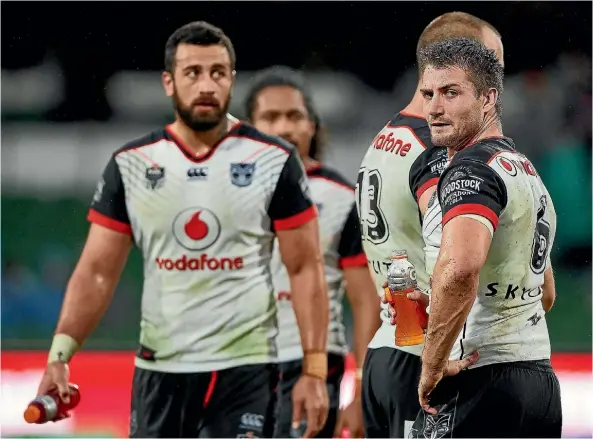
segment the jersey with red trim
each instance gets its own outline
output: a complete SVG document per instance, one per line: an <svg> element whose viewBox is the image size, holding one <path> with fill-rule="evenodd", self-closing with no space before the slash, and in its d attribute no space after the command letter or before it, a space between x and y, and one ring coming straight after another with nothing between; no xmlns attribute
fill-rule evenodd
<svg viewBox="0 0 593 439"><path fill-rule="evenodd" d="M425 120L399 112L376 136L363 159L358 176L356 192L356 201L361 222L363 247L372 271L378 295L383 296L382 285L385 281L393 250L406 250L410 261L416 268L420 288L428 288L428 276L424 268L423 240L421 230L421 216L416 200L427 189L436 185L440 171L442 170L443 150L435 148L431 145L429 128ZM372 348L387 347L396 348L420 356L423 346L395 347L394 326L390 325L387 306L383 304L381 314L382 325L368 346Z"/></svg>
<svg viewBox="0 0 593 439"><path fill-rule="evenodd" d="M219 370L243 365L275 362L277 358L275 339L277 332L275 297L269 267L276 230L295 228L315 218L317 214L310 197L304 169L294 147L278 138L264 135L248 124L239 123L205 156L197 159L169 129L159 130L128 144L113 155L107 164L89 213L89 221L123 233L130 233L143 255L144 271L140 349L136 364L140 368L169 372L198 372Z"/></svg>
<svg viewBox="0 0 593 439"><path fill-rule="evenodd" d="M550 358L550 345L545 316L541 301L545 270L550 266L550 254L556 231L556 213L549 193L533 166L525 156L517 152L510 138L487 138L455 154L444 172L438 185L438 198L432 199L425 218L434 215L437 221L442 218L442 225L432 230L424 229L428 247L433 247L431 273L438 254L443 225L456 216L470 217L484 224L492 234L492 241L486 261L481 271L477 297L451 354L451 359L460 359L476 350L481 354L476 367L494 363L546 359Z"/></svg>
<svg viewBox="0 0 593 439"><path fill-rule="evenodd" d="M338 173L324 166L318 166L307 171L312 200L316 204L319 216L320 242L325 268L325 276L330 302L330 312L327 351L343 356L348 350L343 321L342 302L344 294L343 270L350 267L367 266L367 261L363 251L360 236L360 225L354 200L354 187ZM279 325L278 346L278 357L281 362L297 360L303 356L299 332L290 296L299 292L291 292L289 280L276 244L272 264L273 279L277 297Z"/></svg>

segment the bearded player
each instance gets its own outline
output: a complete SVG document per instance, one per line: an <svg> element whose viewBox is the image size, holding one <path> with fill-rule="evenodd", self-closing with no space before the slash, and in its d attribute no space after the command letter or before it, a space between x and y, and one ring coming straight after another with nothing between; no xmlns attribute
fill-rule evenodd
<svg viewBox="0 0 593 439"><path fill-rule="evenodd" d="M339 411L340 389L348 347L346 343L342 311L344 291L350 303L354 319L354 354L358 367L362 366L368 343L380 324L378 312L380 308L360 239L360 225L355 204L353 186L337 172L320 162L323 147L319 117L313 105L311 96L301 75L293 70L277 66L261 72L254 80L246 101L246 113L256 128L268 134L279 136L296 146L308 176L312 199L318 208L319 215L321 246L330 301L330 320L328 332L328 375L327 386L330 403L329 418L317 437L339 437L343 428L348 428L351 437L359 437L363 435L360 393L360 373L357 374L355 397L352 403L342 411ZM292 421L292 396L295 383L302 372L303 358L297 323L299 316L294 313L289 279L279 254L275 251L272 267L279 311L279 333L278 342L280 375L279 392L280 405L275 437L289 437Z"/></svg>
<svg viewBox="0 0 593 439"><path fill-rule="evenodd" d="M422 232L422 222L430 219L423 216L430 198L436 189L439 176L446 164L446 150L434 148L430 140L430 131L423 114L423 97L418 87L412 101L389 122L375 138L362 162L357 181L357 202L362 229L363 246L373 273L377 292L381 297L392 250L406 250L410 261L416 268L419 288L427 289L430 280L425 268ZM363 370L363 409L366 437L406 437L419 410L417 390L421 367L422 345L401 347L395 345L394 330L386 304L381 314L383 323L370 343ZM467 13L453 12L437 17L423 31L417 44L417 58L422 49L433 42L457 36L462 36L481 41L496 52L502 62L503 50L500 34L488 23ZM473 357L467 357L459 362L451 362L446 373L454 373L472 363Z"/></svg>
<svg viewBox="0 0 593 439"><path fill-rule="evenodd" d="M277 381L275 335L277 330L275 299L269 267L275 237L291 284L303 351L303 368L294 388L295 419L306 416L308 437L321 430L327 415L327 356L328 298L323 279L317 212L310 198L307 180L296 149L281 139L267 135L226 115L235 76L235 53L230 39L219 29L204 22L194 22L177 29L166 42L163 87L175 106L176 121L124 146L111 156L93 199L88 217L92 225L85 246L68 286L39 395L56 386L67 400L68 363L96 326L108 306L132 245L136 244L143 254L145 279L143 288L141 332L133 381L130 432L131 437L271 437L273 424L274 390Z"/></svg>

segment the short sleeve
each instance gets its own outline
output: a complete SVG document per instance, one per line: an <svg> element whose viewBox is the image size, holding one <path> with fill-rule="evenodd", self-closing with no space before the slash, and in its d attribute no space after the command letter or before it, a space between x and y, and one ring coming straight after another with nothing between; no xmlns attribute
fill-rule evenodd
<svg viewBox="0 0 593 439"><path fill-rule="evenodd" d="M299 158L296 154L296 150L292 149L280 175L268 209L268 213L273 222L274 230L285 230L299 227L314 219L317 215L317 211L310 197L308 181L302 164Z"/></svg>
<svg viewBox="0 0 593 439"><path fill-rule="evenodd" d="M412 165L410 171L409 182L410 190L417 202L424 192L430 188L437 185L440 176L446 166L447 160L447 152L446 148L439 148L431 147L421 153Z"/></svg>
<svg viewBox="0 0 593 439"><path fill-rule="evenodd" d="M363 251L359 217L354 202L349 213L341 233L338 246L339 262L340 266L342 269L367 265L367 260Z"/></svg>
<svg viewBox="0 0 593 439"><path fill-rule="evenodd" d="M442 210L443 218L442 222L443 226L454 217L461 215L476 215L487 219L492 226L493 231L497 229L499 217L507 202L507 193L505 184L501 177L491 168L487 165L472 159L462 159L454 162L445 170L438 184L439 199Z"/></svg>
<svg viewBox="0 0 593 439"><path fill-rule="evenodd" d="M124 186L119 168L114 156L112 156L106 166L101 179L98 184L93 198L88 216L89 221L115 231L131 235L132 232L126 206Z"/></svg>

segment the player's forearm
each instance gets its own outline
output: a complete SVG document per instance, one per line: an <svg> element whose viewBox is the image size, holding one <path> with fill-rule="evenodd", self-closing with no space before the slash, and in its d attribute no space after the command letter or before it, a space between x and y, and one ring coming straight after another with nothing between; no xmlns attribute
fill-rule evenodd
<svg viewBox="0 0 593 439"><path fill-rule="evenodd" d="M377 301L371 301L358 300L351 304L354 323L353 346L353 352L358 369L363 366L368 345L371 340L380 326L380 316L379 318L380 308Z"/></svg>
<svg viewBox="0 0 593 439"><path fill-rule="evenodd" d="M88 269L81 269L77 268L73 274L68 285L56 330L56 334L65 334L71 337L81 346L97 325L107 309L112 298L117 280Z"/></svg>
<svg viewBox="0 0 593 439"><path fill-rule="evenodd" d="M326 352L327 334L329 319L329 300L325 285L323 269L319 262L312 262L302 266L298 271L296 271L290 274L290 282L291 286L293 307L296 317L301 339L302 347L304 352Z"/></svg>
<svg viewBox="0 0 593 439"><path fill-rule="evenodd" d="M432 292L430 302L430 312L422 357L423 369L435 371L441 371L446 365L452 348L467 318L476 297L479 280L479 271L471 270L464 270L452 261L439 261L435 269L432 282Z"/></svg>

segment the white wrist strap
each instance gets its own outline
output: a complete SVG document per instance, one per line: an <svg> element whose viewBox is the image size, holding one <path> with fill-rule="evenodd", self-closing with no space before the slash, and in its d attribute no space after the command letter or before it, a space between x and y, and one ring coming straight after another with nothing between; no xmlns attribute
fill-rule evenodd
<svg viewBox="0 0 593 439"><path fill-rule="evenodd" d="M74 354L79 348L78 343L70 336L66 334L56 334L53 339L51 347L49 352L48 359L48 363L59 361L68 363Z"/></svg>

